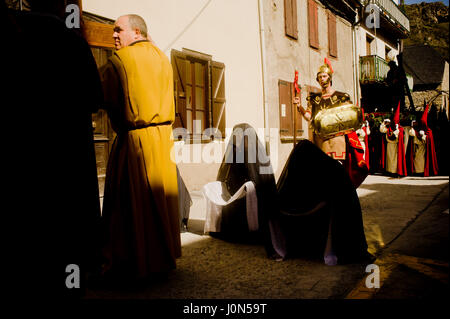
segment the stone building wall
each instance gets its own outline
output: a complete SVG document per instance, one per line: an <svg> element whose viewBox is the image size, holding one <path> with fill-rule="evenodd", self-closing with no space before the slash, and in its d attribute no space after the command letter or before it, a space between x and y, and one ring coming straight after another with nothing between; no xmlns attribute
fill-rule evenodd
<svg viewBox="0 0 450 319"><path fill-rule="evenodd" d="M424 100L428 102L438 95L438 93L441 89L441 85L439 85L435 90L417 91L413 91L411 95L412 95L414 105L416 109L421 111L423 110ZM435 98L433 102L437 107L439 109L442 107L443 103L442 94ZM410 104L409 100L406 96L405 99L405 103L407 108L409 108Z"/></svg>

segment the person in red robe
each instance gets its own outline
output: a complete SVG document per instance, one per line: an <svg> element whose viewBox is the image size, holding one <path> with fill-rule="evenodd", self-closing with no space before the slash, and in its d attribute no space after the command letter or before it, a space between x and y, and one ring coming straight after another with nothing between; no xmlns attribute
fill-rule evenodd
<svg viewBox="0 0 450 319"><path fill-rule="evenodd" d="M345 135L346 139L346 145L348 157L346 161L344 162L344 166L355 188L359 187L368 175L369 171L368 161L365 160L364 157L365 150L360 141L358 136L355 131Z"/></svg>
<svg viewBox="0 0 450 319"><path fill-rule="evenodd" d="M346 147L348 158L344 162L344 166L355 188L358 188L363 182L369 174L369 160L365 158L366 146L363 146L356 131L352 131L352 132L345 135L346 143ZM365 139L365 145L369 144L368 143L368 139ZM364 117L364 110L363 112L363 119ZM366 133L368 132L364 131Z"/></svg>
<svg viewBox="0 0 450 319"><path fill-rule="evenodd" d="M427 103L419 124L416 128L412 127L409 134L413 137L409 151L410 165L411 172L421 174L425 177L438 175L438 166L434 140L432 131L428 125L428 120L427 122L429 106Z"/></svg>
<svg viewBox="0 0 450 319"><path fill-rule="evenodd" d="M399 103L393 117L392 121L386 124L386 121L380 125L380 132L385 133L385 137L383 140L383 145L382 166L387 172L394 176L407 176L406 160L405 153L406 152L404 140L404 128L399 124L400 120L400 101Z"/></svg>

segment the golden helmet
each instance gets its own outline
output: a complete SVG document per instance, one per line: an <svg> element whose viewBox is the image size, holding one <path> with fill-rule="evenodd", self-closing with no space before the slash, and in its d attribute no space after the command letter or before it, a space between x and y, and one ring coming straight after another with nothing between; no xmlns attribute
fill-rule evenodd
<svg viewBox="0 0 450 319"><path fill-rule="evenodd" d="M317 75L321 73L325 73L329 74L330 78L331 77L333 72L332 71L329 66L330 65L325 64L321 66L320 65L319 71L318 69Z"/></svg>
<svg viewBox="0 0 450 319"><path fill-rule="evenodd" d="M318 82L318 75L321 73L327 73L329 76L331 81L332 77L332 75L334 71L333 70L330 63L326 57L324 60L324 64L320 66L318 71L316 75L316 79Z"/></svg>

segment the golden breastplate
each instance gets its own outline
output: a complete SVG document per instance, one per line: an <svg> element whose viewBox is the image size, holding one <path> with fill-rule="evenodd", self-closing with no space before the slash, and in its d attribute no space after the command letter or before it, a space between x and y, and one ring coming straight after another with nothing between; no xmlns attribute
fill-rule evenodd
<svg viewBox="0 0 450 319"><path fill-rule="evenodd" d="M314 117L312 124L315 134L319 135L323 139L328 139L342 135L344 135L361 128L363 120L361 109L349 102L344 102L342 103L338 103L334 106L326 108L321 108Z"/></svg>

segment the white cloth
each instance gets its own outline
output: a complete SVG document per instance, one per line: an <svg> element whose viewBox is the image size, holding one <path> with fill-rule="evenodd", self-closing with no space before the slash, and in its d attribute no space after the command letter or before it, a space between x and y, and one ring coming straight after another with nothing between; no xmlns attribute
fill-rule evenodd
<svg viewBox="0 0 450 319"><path fill-rule="evenodd" d="M386 136L387 145L386 148L386 171L392 173L397 173L398 165L398 136L396 135L395 134L396 138L395 140L391 140Z"/></svg>
<svg viewBox="0 0 450 319"><path fill-rule="evenodd" d="M192 206L193 202L190 195L188 190L183 180L179 171L178 166L177 167L177 171L178 193L178 197L180 221L180 225L182 225L184 218L186 221L189 219L190 211L190 207Z"/></svg>
<svg viewBox="0 0 450 319"><path fill-rule="evenodd" d="M211 232L220 232L220 228L222 215L222 207L226 206L236 200L246 196L246 202L247 220L250 232L258 230L258 212L256 190L253 182L249 181L242 185L238 191L232 196L229 193L225 183L218 181L203 185L202 192L206 200L206 219L204 227L204 233Z"/></svg>
<svg viewBox="0 0 450 319"><path fill-rule="evenodd" d="M369 127L367 124L363 124L361 128L355 131L358 136L358 138L363 148L364 152L363 158L366 159L366 154L368 151L366 150L365 139L366 135L370 135L371 132ZM364 130L364 127L366 127L366 130Z"/></svg>
<svg viewBox="0 0 450 319"><path fill-rule="evenodd" d="M414 168L414 172L417 173L424 173L425 164L426 148L426 140L423 139L418 136L415 136L414 139L413 156Z"/></svg>

